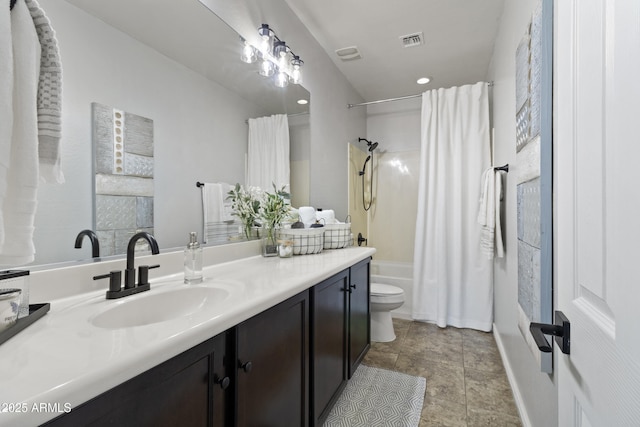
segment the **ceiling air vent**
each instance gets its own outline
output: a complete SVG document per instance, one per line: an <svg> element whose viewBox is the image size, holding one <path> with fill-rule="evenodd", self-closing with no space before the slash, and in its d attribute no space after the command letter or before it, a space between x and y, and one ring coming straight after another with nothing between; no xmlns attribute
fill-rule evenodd
<svg viewBox="0 0 640 427"><path fill-rule="evenodd" d="M400 37L401 40L404 48L413 47L418 46L424 44L424 37L422 32L417 32L419 33L415 33L403 36Z"/></svg>
<svg viewBox="0 0 640 427"><path fill-rule="evenodd" d="M354 60L362 58L357 46L350 46L352 47L347 47L335 50L335 52L339 58L343 61L347 61Z"/></svg>

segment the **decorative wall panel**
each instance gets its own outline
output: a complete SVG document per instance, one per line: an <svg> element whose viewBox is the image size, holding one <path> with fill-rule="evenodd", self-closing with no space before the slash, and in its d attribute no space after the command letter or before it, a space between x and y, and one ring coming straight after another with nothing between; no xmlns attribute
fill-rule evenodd
<svg viewBox="0 0 640 427"><path fill-rule="evenodd" d="M147 231L153 234L153 202L154 194L153 175L154 169L153 146L153 121L149 119L98 103L92 103L93 138L95 175L94 182L95 194L94 227L100 242L102 256L126 253L126 248L129 240L137 231ZM141 243L140 250L145 249L146 243Z"/></svg>
<svg viewBox="0 0 640 427"><path fill-rule="evenodd" d="M530 322L552 323L552 193L551 189L552 177L552 110L552 47L553 5L551 0L540 0L516 52L516 123L517 207L518 269L518 325L524 338L544 372L553 372L553 361L551 353L541 353L529 332Z"/></svg>

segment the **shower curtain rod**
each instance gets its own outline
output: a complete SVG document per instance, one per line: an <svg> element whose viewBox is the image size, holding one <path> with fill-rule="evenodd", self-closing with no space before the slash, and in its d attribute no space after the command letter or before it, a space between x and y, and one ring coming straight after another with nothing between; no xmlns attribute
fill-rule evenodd
<svg viewBox="0 0 640 427"><path fill-rule="evenodd" d="M420 94L410 95L401 97L385 99L354 104L348 104L348 109L350 109L354 107L371 105L374 104L384 103L388 102L401 100L414 98L423 96L421 92ZM487 82L488 86L492 87L494 83L492 82Z"/></svg>
<svg viewBox="0 0 640 427"><path fill-rule="evenodd" d="M304 111L306 112L303 112L287 114L287 117L294 117L298 116L307 115L309 114L309 111ZM246 118L245 123L248 124L248 119L247 120Z"/></svg>

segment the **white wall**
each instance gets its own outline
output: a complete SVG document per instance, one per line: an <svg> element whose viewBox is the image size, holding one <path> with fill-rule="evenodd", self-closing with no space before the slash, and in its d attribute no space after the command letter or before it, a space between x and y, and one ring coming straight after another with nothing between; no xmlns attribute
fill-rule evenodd
<svg viewBox="0 0 640 427"><path fill-rule="evenodd" d="M506 246L506 257L495 262L494 283L494 298L495 330L501 343L515 394L522 413L532 426L553 426L557 424L557 390L554 376L541 373L517 326L517 225L516 184L515 175L517 171L515 144L515 56L516 48L524 33L535 5L535 0L528 0L516 2L506 0L489 73L489 79L494 81L493 94L493 120L495 131L495 146L494 163L501 165L509 162L511 167L507 177L504 203L506 226L503 230Z"/></svg>
<svg viewBox="0 0 640 427"><path fill-rule="evenodd" d="M418 191L421 115L421 98L405 100L367 106L367 140L380 143L373 154L373 161L367 165L367 178L372 166L374 171L373 188L373 202L368 212L368 244L377 248L376 259L389 261L413 263L413 257ZM359 143L366 151L366 142Z"/></svg>
<svg viewBox="0 0 640 427"><path fill-rule="evenodd" d="M379 104L375 104L367 106L367 139L380 143L378 149L383 152L411 151L420 149L421 109L421 97ZM432 89L425 85L424 90ZM364 141L361 145L365 145Z"/></svg>
<svg viewBox="0 0 640 427"><path fill-rule="evenodd" d="M64 185L43 184L39 190L39 203L34 240L38 251L35 264L53 262L46 254L65 260L87 258L90 254L87 242L81 251L74 249L72 240L80 229L93 227L91 102L99 102L154 120L155 164L155 233L161 248L184 246L190 231L202 232L202 207L200 190L195 186L196 181L213 182L244 182L245 155L247 143L246 118L260 115L259 108L121 32L116 30L64 1L43 0L42 5L56 30L63 66L63 120L62 165L66 180Z"/></svg>

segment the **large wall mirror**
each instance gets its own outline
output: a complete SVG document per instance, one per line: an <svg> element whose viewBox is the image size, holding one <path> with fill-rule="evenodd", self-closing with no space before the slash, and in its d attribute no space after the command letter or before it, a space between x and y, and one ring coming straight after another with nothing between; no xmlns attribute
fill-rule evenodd
<svg viewBox="0 0 640 427"><path fill-rule="evenodd" d="M81 250L73 247L75 237L80 230L93 227L95 220L91 105L96 102L153 120L154 170L154 232L161 249L177 248L186 244L190 230L202 233L202 198L196 182L244 183L248 128L246 119L275 114L290 114L292 198L301 201L308 200L309 104L301 105L295 101L311 98L309 92L299 85L278 88L257 73L257 65L240 62L241 37L198 0L151 2L144 0L42 0L41 4L56 31L63 66L63 122L62 165L66 182L62 184L42 184L39 190L35 237L36 255L35 266L91 258L88 241Z"/></svg>

